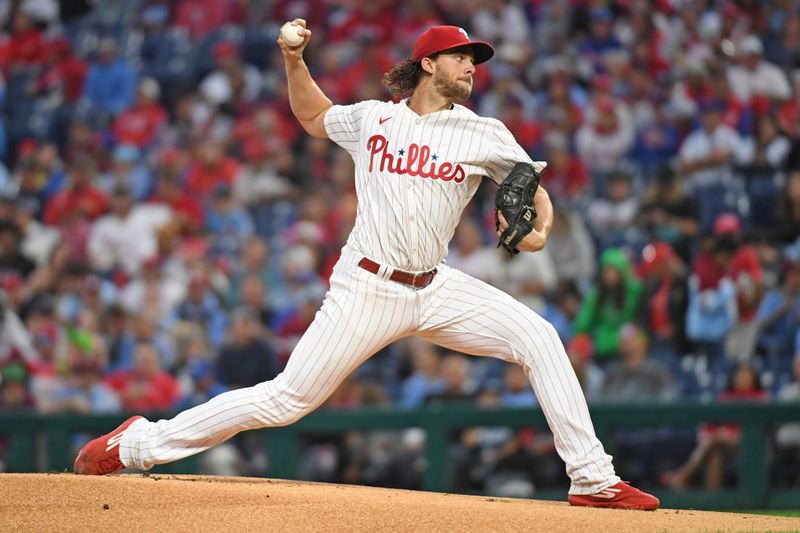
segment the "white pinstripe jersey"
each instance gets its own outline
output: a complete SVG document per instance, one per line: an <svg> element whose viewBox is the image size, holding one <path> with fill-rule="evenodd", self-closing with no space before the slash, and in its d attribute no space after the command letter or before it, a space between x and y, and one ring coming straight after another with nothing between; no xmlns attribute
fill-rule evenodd
<svg viewBox="0 0 800 533"><path fill-rule="evenodd" d="M531 160L502 122L492 118L480 117L464 106L454 104L452 108L420 116L408 107L405 100L398 103L370 100L347 106L333 105L326 114L324 124L330 139L348 151L355 162L355 181L358 203L356 222L347 242L354 250L382 264L406 271L417 272L430 270L442 262L463 210L476 191L484 175L500 184L516 162ZM545 163L537 163L537 168L543 168Z"/></svg>

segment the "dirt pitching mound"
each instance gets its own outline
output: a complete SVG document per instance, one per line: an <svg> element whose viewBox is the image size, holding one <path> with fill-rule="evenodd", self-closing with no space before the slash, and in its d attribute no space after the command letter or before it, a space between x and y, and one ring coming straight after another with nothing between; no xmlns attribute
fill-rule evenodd
<svg viewBox="0 0 800 533"><path fill-rule="evenodd" d="M87 531L128 532L135 531L289 531L404 532L443 531L546 531L550 532L779 531L800 530L800 519L752 515L678 510L662 510L651 512L574 508L565 503L458 495L254 478L235 478L159 475L127 475L100 477L87 477L68 474L0 474L0 531Z"/></svg>

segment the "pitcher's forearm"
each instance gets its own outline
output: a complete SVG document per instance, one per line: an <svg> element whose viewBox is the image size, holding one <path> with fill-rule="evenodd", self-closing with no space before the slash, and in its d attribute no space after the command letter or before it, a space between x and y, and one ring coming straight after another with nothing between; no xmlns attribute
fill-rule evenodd
<svg viewBox="0 0 800 533"><path fill-rule="evenodd" d="M310 41L312 33L307 27L304 19L298 18L290 21L299 36L303 36L303 42L296 46L288 46L281 33L277 42L282 51L287 77L290 106L293 113L305 130L314 137L329 138L324 123L325 114L332 104L312 78L303 58L303 52Z"/></svg>
<svg viewBox="0 0 800 533"><path fill-rule="evenodd" d="M313 79L305 63L301 58L285 61L288 84L288 91L291 110L300 123L310 134L318 136L327 136L322 123L322 116L333 103L328 99Z"/></svg>
<svg viewBox="0 0 800 533"><path fill-rule="evenodd" d="M534 221L534 227L539 231L543 231L545 236L549 235L553 222L554 215L552 203L546 190L540 186L537 190L534 199L534 206L538 217Z"/></svg>

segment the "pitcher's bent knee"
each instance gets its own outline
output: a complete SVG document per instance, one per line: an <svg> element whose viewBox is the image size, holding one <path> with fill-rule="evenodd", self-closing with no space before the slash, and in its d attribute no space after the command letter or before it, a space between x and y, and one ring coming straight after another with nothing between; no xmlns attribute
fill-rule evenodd
<svg viewBox="0 0 800 533"><path fill-rule="evenodd" d="M553 325L531 311L530 316L526 316L526 328L527 338L524 339L522 346L515 346L519 353L519 357L515 357L516 362L523 365L533 363L536 358L541 357L559 357L566 356L565 349L561 341L557 331Z"/></svg>
<svg viewBox="0 0 800 533"><path fill-rule="evenodd" d="M314 400L314 396L292 389L283 381L280 375L275 379L261 384L261 392L257 401L257 407L259 416L267 426L282 426L292 424L311 412L322 402Z"/></svg>

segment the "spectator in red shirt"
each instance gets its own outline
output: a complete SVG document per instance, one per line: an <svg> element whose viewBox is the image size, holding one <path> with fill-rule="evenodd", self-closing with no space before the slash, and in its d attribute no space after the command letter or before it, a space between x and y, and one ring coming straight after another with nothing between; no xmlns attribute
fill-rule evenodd
<svg viewBox="0 0 800 533"><path fill-rule="evenodd" d="M10 38L3 45L0 51L0 58L4 70L8 71L18 68L24 68L43 64L46 56L46 48L42 30L37 27L35 20L21 10L18 10L13 19Z"/></svg>
<svg viewBox="0 0 800 533"><path fill-rule="evenodd" d="M179 182L184 182L188 165L188 160L187 153L183 150L172 147L164 150L159 154L157 168L159 175L165 175L175 179Z"/></svg>
<svg viewBox="0 0 800 533"><path fill-rule="evenodd" d="M88 65L80 58L73 54L69 40L64 37L56 37L47 44L47 51L44 69L37 82L37 90L41 95L53 92L59 92L64 100L69 103L74 103L80 98L83 92L83 86L88 69Z"/></svg>
<svg viewBox="0 0 800 533"><path fill-rule="evenodd" d="M583 111L578 99L582 97L582 91L575 83L566 58L556 58L550 67L552 71L544 86L544 90L537 95L537 112L541 120L550 118L554 115L558 115L562 123L564 132L570 134L576 130L583 121Z"/></svg>
<svg viewBox="0 0 800 533"><path fill-rule="evenodd" d="M320 50L318 64L318 68L315 79L319 87L333 100L339 102L347 102L351 101L352 95L356 88L354 83L352 83L341 73L345 67L340 48L332 46Z"/></svg>
<svg viewBox="0 0 800 533"><path fill-rule="evenodd" d="M688 302L688 282L687 269L670 245L664 242L655 242L644 247L642 254L643 260L639 266L644 288L642 322L652 334L651 343L651 356L654 352L669 357L689 353L691 347L685 332L685 319Z"/></svg>
<svg viewBox="0 0 800 533"><path fill-rule="evenodd" d="M213 1L203 0L180 0L175 7L174 26L186 28L193 40L201 40L230 21L235 12L232 8L235 3L229 0L217 0Z"/></svg>
<svg viewBox="0 0 800 533"><path fill-rule="evenodd" d="M500 120L503 121L522 147L529 153L534 153L539 150L543 135L543 128L537 121L527 117L523 103L520 98L513 95L508 95L501 109L500 116Z"/></svg>
<svg viewBox="0 0 800 533"><path fill-rule="evenodd" d="M159 174L156 181L156 189L149 202L165 204L171 207L181 234L198 232L203 226L205 216L202 205L197 199L182 188L178 178L159 168Z"/></svg>
<svg viewBox="0 0 800 533"><path fill-rule="evenodd" d="M303 18L307 23L307 28L320 27L326 24L330 9L336 8L335 4L327 0L276 0L268 3L271 6L265 14L268 21L292 20L294 18Z"/></svg>
<svg viewBox="0 0 800 533"><path fill-rule="evenodd" d="M584 195L589 181L587 168L578 157L569 153L568 138L560 133L554 133L547 136L545 142L545 158L549 163L543 172L542 177L548 185L548 190L554 198L577 200Z"/></svg>
<svg viewBox="0 0 800 533"><path fill-rule="evenodd" d="M144 149L152 143L161 126L166 122L167 114L159 102L160 90L158 83L153 78L145 78L139 81L133 105L118 115L112 124L112 131L118 143L133 145Z"/></svg>
<svg viewBox="0 0 800 533"><path fill-rule="evenodd" d="M237 118L233 131L235 137L242 145L242 154L245 158L249 158L246 152L246 146L251 140L259 143L268 151L271 156L286 150L288 146L294 143L297 139L297 132L295 127L276 110L270 107L263 106L247 114Z"/></svg>
<svg viewBox="0 0 800 533"><path fill-rule="evenodd" d="M186 186L192 192L204 198L209 198L214 190L219 185L232 185L239 170L240 164L234 159L226 154L221 143L210 141L197 148L194 155L194 161L190 164L186 178Z"/></svg>
<svg viewBox="0 0 800 533"><path fill-rule="evenodd" d="M169 238L174 239L198 234L204 225L205 215L201 202L191 193L181 186L186 170L186 154L181 150L170 148L160 154L157 169L155 191L148 201L165 204L171 207L174 215L168 229L160 232L160 245L166 244Z"/></svg>
<svg viewBox="0 0 800 533"><path fill-rule="evenodd" d="M669 73L671 65L668 58L664 56L665 36L663 32L655 23L656 11L642 4L638 4L630 9L630 23L633 35L633 41L631 45L634 63L646 69L647 74L653 78Z"/></svg>
<svg viewBox="0 0 800 533"><path fill-rule="evenodd" d="M44 215L44 222L49 225L62 225L71 213L76 212L83 217L93 221L107 210L108 200L106 195L92 183L96 173L96 167L94 161L87 155L83 154L75 157L68 167L68 176L69 184L66 189L56 194L47 204Z"/></svg>
<svg viewBox="0 0 800 533"><path fill-rule="evenodd" d="M424 0L412 0L411 2L403 2L399 8L400 14L400 19L395 29L395 42L401 46L411 47L418 36L432 26L443 24L439 15L432 4Z"/></svg>
<svg viewBox="0 0 800 533"><path fill-rule="evenodd" d="M736 250L727 268L727 275L736 283L738 295L737 299L740 322L748 322L755 316L763 290L762 269L756 250L753 246L742 242L742 232L741 223L736 215L728 213L723 213L716 218L714 225L714 234L719 239L728 239L736 243Z"/></svg>
<svg viewBox="0 0 800 533"><path fill-rule="evenodd" d="M359 0L354 8L345 14L338 24L333 25L329 37L332 43L352 42L362 39L368 39L379 44L391 44L394 40L394 32L397 25L396 11L388 6L386 0Z"/></svg>
<svg viewBox="0 0 800 533"><path fill-rule="evenodd" d="M306 331L313 321L319 301L319 295L309 292L281 323L275 330L276 337L275 341L282 364L285 364L293 350L305 331Z"/></svg>
<svg viewBox="0 0 800 533"><path fill-rule="evenodd" d="M375 80L381 78L383 74L389 71L394 61L390 48L368 40L359 43L359 48L356 54L357 58L350 66L339 72L339 87L346 101L351 101L359 99L359 92ZM383 88L379 97L383 98Z"/></svg>
<svg viewBox="0 0 800 533"><path fill-rule="evenodd" d="M178 384L174 377L160 368L158 351L152 344L137 344L134 353L134 367L130 370L124 370L114 373L106 378L106 383L120 395L123 411L142 413L168 410L173 407L180 397Z"/></svg>

